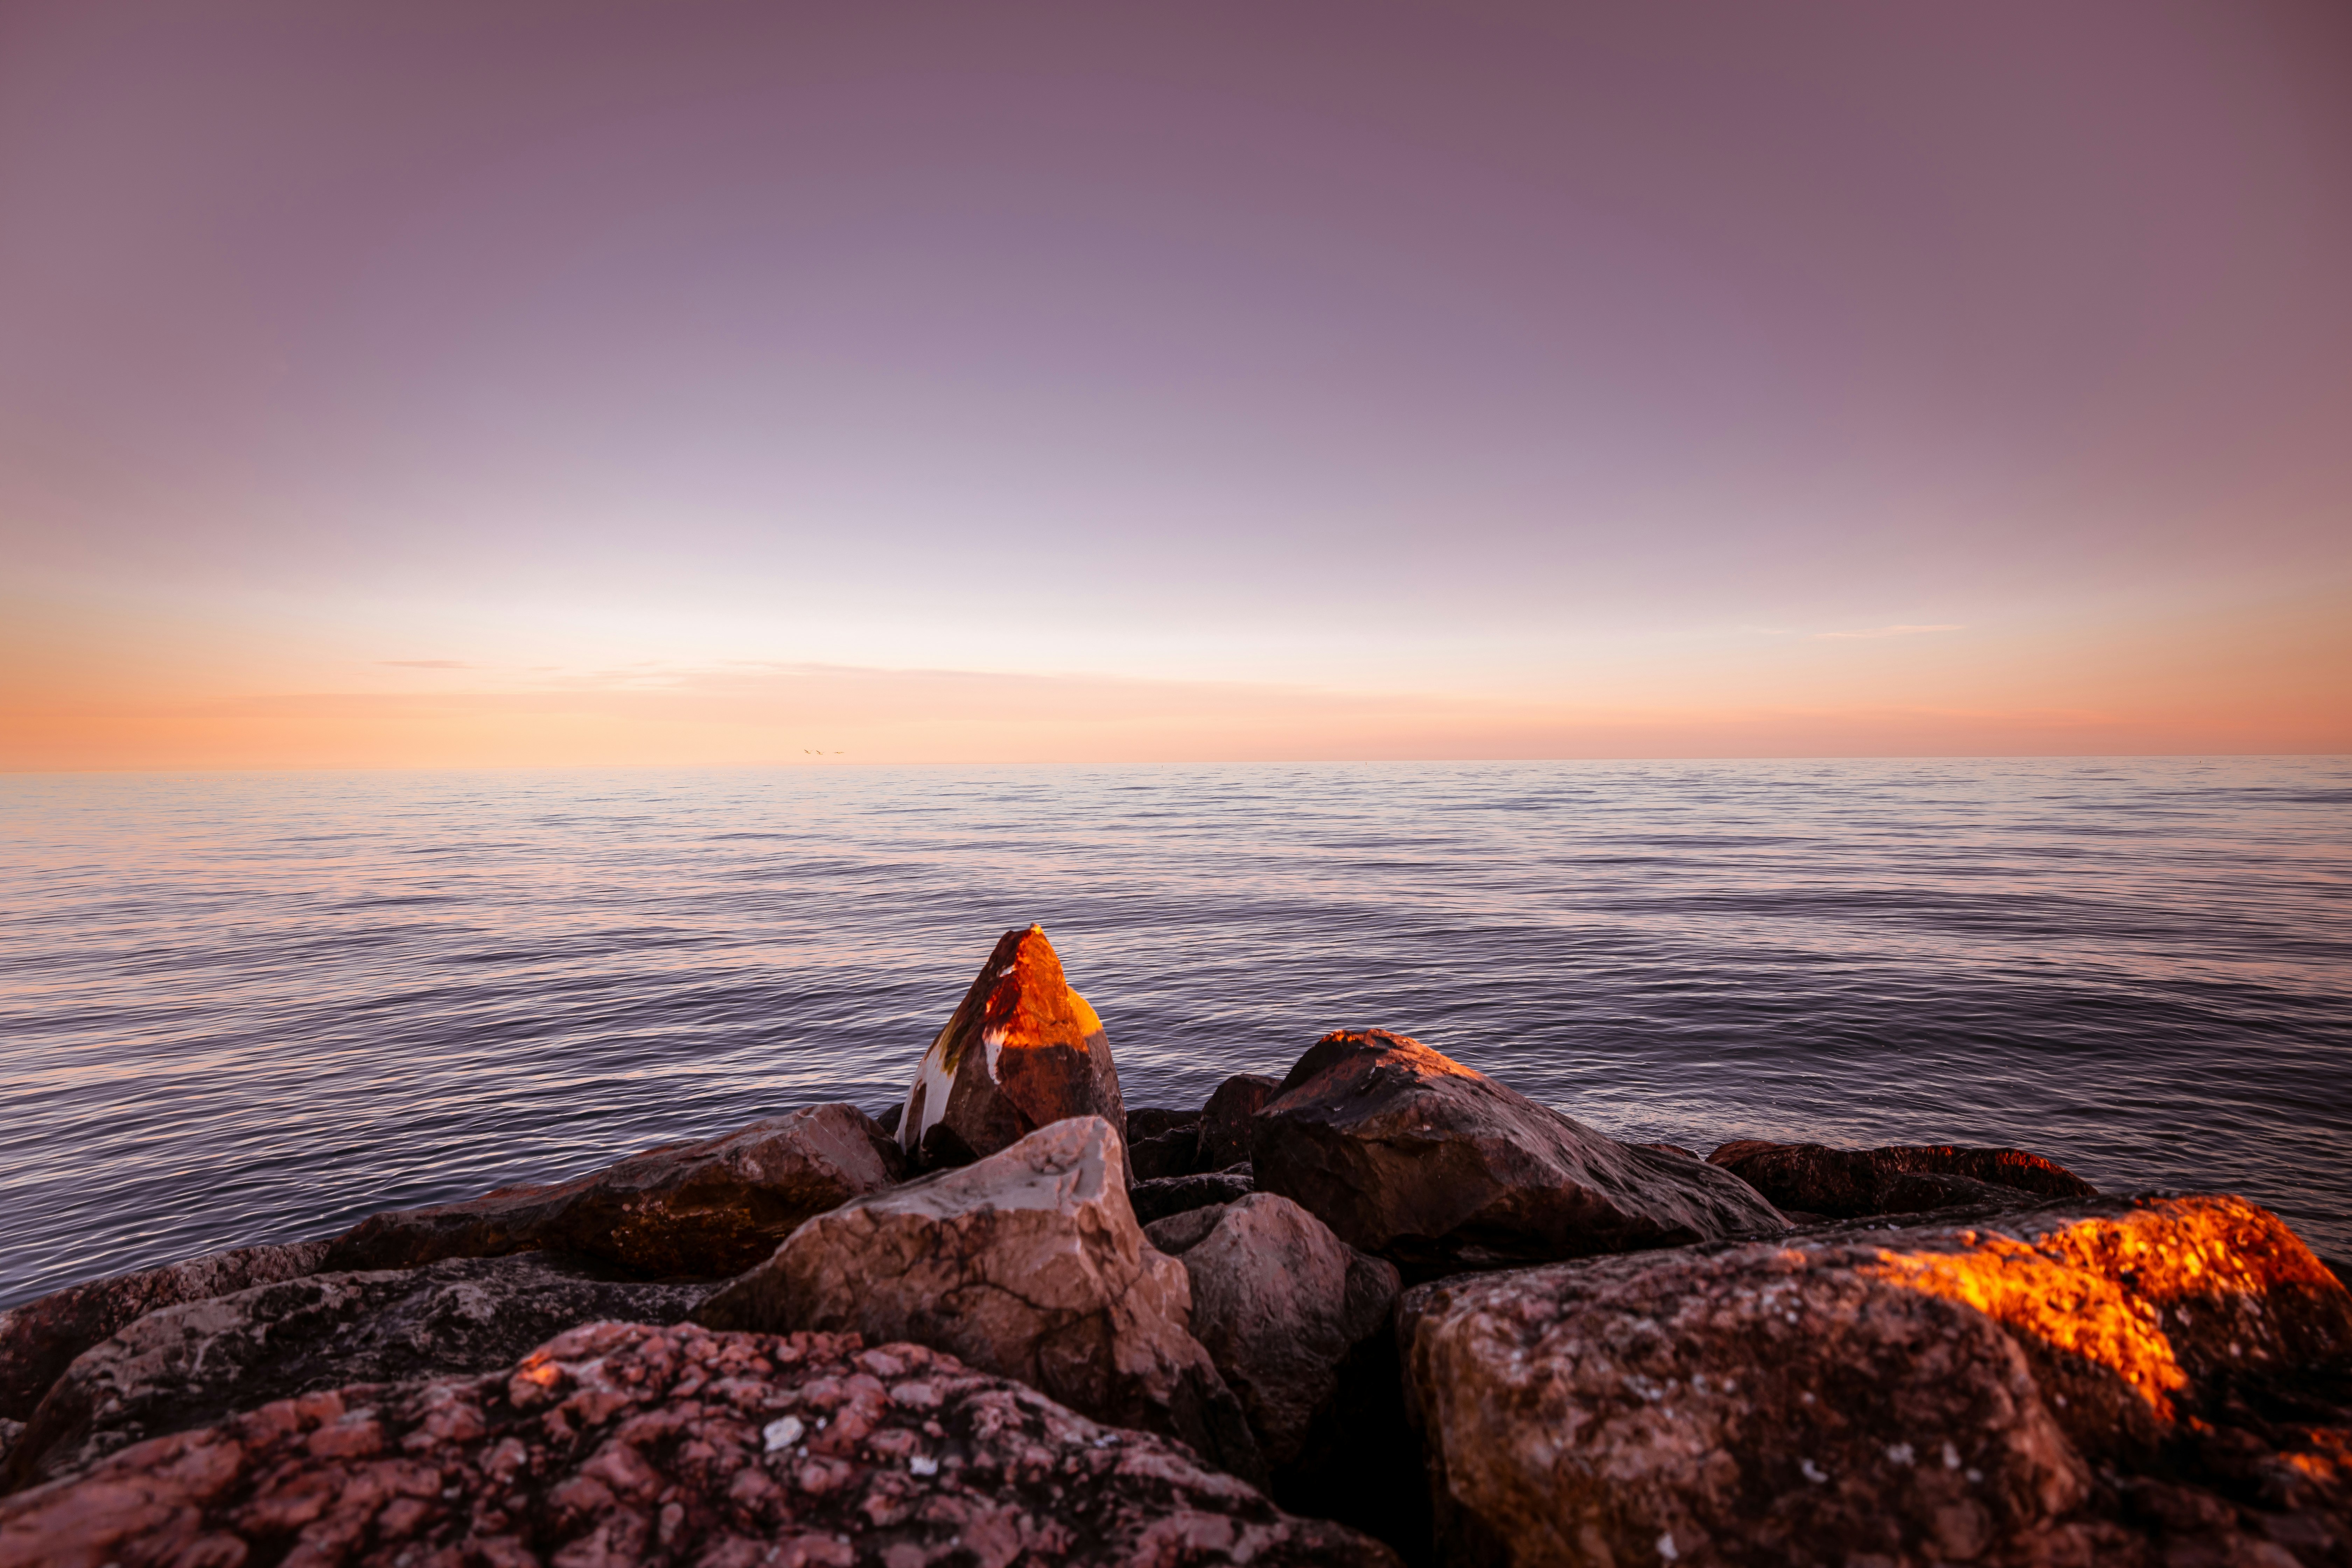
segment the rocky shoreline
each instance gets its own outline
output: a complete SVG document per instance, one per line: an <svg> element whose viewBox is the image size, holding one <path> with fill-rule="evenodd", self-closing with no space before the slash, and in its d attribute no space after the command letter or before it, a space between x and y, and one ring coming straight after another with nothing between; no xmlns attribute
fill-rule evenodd
<svg viewBox="0 0 2352 1568"><path fill-rule="evenodd" d="M1318 1040L1282 1078L1237 1074L1196 1110L1125 1107L1106 1033L1037 928L1006 933L891 1109L809 1106L717 1138L648 1151L573 1181L373 1216L340 1237L237 1250L81 1285L0 1314L0 1564L480 1563L1641 1563L2352 1565L2352 1295L2273 1215L2227 1194L2103 1195L2053 1161L2023 1152L1916 1144L1858 1152L1745 1141L1697 1153L1612 1140L1403 1036L1345 1030Z"/></svg>

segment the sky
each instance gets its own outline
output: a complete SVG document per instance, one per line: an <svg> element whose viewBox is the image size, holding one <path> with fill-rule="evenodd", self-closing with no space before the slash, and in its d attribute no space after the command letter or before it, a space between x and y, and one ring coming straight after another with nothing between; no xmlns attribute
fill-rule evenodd
<svg viewBox="0 0 2352 1568"><path fill-rule="evenodd" d="M2352 11L2335 1L1635 4L734 5L0 2L0 770L2352 752Z"/></svg>

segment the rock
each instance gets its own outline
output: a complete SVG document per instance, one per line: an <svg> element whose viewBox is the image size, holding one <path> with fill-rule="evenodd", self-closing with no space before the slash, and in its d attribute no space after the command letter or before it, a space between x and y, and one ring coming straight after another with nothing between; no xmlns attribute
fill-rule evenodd
<svg viewBox="0 0 2352 1568"><path fill-rule="evenodd" d="M1202 1110L1198 1168L1206 1171L1223 1170L1250 1158L1250 1121L1279 1090L1279 1080L1258 1074L1238 1074L1228 1079L1213 1092Z"/></svg>
<svg viewBox="0 0 2352 1568"><path fill-rule="evenodd" d="M0 1419L21 1421L29 1416L53 1383L80 1353L151 1311L318 1271L330 1244L316 1240L281 1245L250 1247L211 1253L162 1268L136 1271L83 1283L0 1312Z"/></svg>
<svg viewBox="0 0 2352 1568"><path fill-rule="evenodd" d="M2018 1206L2053 1198L2078 1199L2096 1196L2096 1189L2048 1159L2016 1150L1928 1145L1845 1151L1811 1143L1788 1144L1746 1140L1726 1143L1708 1156L1708 1163L1738 1175L1779 1208L1843 1218L1880 1214L1916 1213L1962 1203Z"/></svg>
<svg viewBox="0 0 2352 1568"><path fill-rule="evenodd" d="M768 1260L715 1296L695 1316L707 1326L729 1330L857 1331L873 1340L907 1340L940 1349L988 1372L1016 1378L1094 1417L1178 1436L1213 1463L1250 1478L1264 1471L1240 1405L1187 1327L1192 1305L1185 1268L1148 1246L1119 1178L1118 1139L1110 1121L1090 1116L1056 1122L981 1161L846 1205L802 1226Z"/></svg>
<svg viewBox="0 0 2352 1568"><path fill-rule="evenodd" d="M1255 1185L1301 1203L1351 1246L1391 1259L1413 1280L1449 1272L1783 1231L1783 1220L1746 1184L1708 1165L1619 1142L1474 1072L1414 1040L1379 1029L1330 1034L1305 1054L1251 1123Z"/></svg>
<svg viewBox="0 0 2352 1568"><path fill-rule="evenodd" d="M2312 1562L2352 1541L2352 1300L2274 1216L2235 1197L2068 1201L2000 1216L2000 1226L1849 1225L1779 1242L1702 1246L1449 1280L1407 1292L1399 1312L1412 1396L1425 1427L1442 1534L1456 1560L1568 1563L2290 1564L2274 1542L2331 1542Z"/></svg>
<svg viewBox="0 0 2352 1568"><path fill-rule="evenodd" d="M541 1342L578 1324L605 1318L663 1324L677 1321L711 1292L709 1287L616 1281L604 1269L540 1253L494 1259L451 1259L411 1270L312 1275L152 1311L83 1353L50 1388L0 1476L0 1492L79 1468L142 1438L203 1425L277 1399L344 1385L485 1371L509 1364Z"/></svg>
<svg viewBox="0 0 2352 1568"><path fill-rule="evenodd" d="M1192 1174L1196 1159L1200 1129L1196 1124L1174 1128L1159 1135L1129 1143L1128 1150L1132 1180L1139 1182Z"/></svg>
<svg viewBox="0 0 2352 1568"><path fill-rule="evenodd" d="M484 1376L317 1393L125 1449L87 1471L0 1501L0 1564L6 1568L341 1562L498 1564L666 1563L712 1568L984 1563L1391 1565L1397 1561L1381 1544L1335 1525L1289 1517L1241 1481L1206 1469L1173 1443L1098 1425L1025 1388L915 1344L866 1348L855 1335L715 1333L698 1328L596 1323L561 1335L511 1368Z"/></svg>
<svg viewBox="0 0 2352 1568"><path fill-rule="evenodd" d="M847 1104L823 1104L767 1119L717 1139L657 1147L562 1184L509 1187L470 1201L379 1214L333 1241L323 1267L342 1271L412 1267L448 1258L489 1257L542 1248L602 1259L651 1277L716 1279L738 1274L765 1258L804 1220L857 1196L889 1187L905 1175L905 1160L893 1141L865 1113Z"/></svg>
<svg viewBox="0 0 2352 1568"><path fill-rule="evenodd" d="M1129 1190L1130 1204L1139 1221L1148 1224L1192 1210L1234 1202L1256 1190L1248 1172L1223 1171L1206 1174L1164 1178L1139 1182Z"/></svg>
<svg viewBox="0 0 2352 1568"><path fill-rule="evenodd" d="M1200 1110L1153 1107L1129 1109L1125 1112L1124 1135L1130 1147L1138 1142L1184 1128L1198 1129L1203 1115Z"/></svg>
<svg viewBox="0 0 2352 1568"><path fill-rule="evenodd" d="M898 1124L904 1109L903 1104L895 1102L871 1114L876 1124L895 1140Z"/></svg>
<svg viewBox="0 0 2352 1568"><path fill-rule="evenodd" d="M1667 1142L1640 1142L1630 1146L1671 1154L1698 1162L1704 1158L1694 1151L1682 1146Z"/></svg>
<svg viewBox="0 0 2352 1568"><path fill-rule="evenodd" d="M1385 1329L1401 1283L1394 1267L1350 1248L1305 1209L1276 1194L1252 1194L1233 1203L1175 1215L1146 1228L1150 1243L1181 1261L1192 1284L1192 1330L1241 1401L1267 1463L1277 1470L1299 1458L1317 1417L1328 1415L1337 1391L1339 1366L1359 1342Z"/></svg>
<svg viewBox="0 0 2352 1568"><path fill-rule="evenodd" d="M1059 960L1040 926L1004 933L958 1008L925 1054L910 1089L897 1137L918 1165L927 1169L960 1164L1002 1151L1039 1129L1066 1119L1089 1115L1106 1118L1115 1130L1125 1127L1125 1115L1117 1072L1103 1028L1092 1007L1066 984ZM1123 1165L1125 1145L1114 1138Z"/></svg>

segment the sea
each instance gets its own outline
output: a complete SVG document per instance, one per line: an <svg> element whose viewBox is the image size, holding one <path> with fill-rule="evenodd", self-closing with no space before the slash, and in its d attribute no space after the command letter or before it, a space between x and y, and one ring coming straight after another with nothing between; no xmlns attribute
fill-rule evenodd
<svg viewBox="0 0 2352 1568"><path fill-rule="evenodd" d="M575 1174L655 1143L715 1135L810 1102L891 1105L1003 931L1040 921L1105 1024L1129 1106L1196 1105L1230 1073L1279 1073L1329 1029L1393 1028L1612 1135L1708 1150L1730 1139L2014 1145L2051 1157L2108 1190L2232 1191L2273 1208L2324 1257L2352 1260L2352 758L2191 758L877 768L0 776L0 1304L222 1247L331 1235L373 1212Z"/></svg>

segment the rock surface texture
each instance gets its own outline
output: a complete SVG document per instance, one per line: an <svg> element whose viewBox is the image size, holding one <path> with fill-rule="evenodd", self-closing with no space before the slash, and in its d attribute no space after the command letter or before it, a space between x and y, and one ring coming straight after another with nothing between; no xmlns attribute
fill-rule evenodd
<svg viewBox="0 0 2352 1568"><path fill-rule="evenodd" d="M252 1247L208 1254L165 1267L127 1273L78 1285L0 1313L0 1420L23 1421L30 1415L48 1389L77 1356L151 1311L315 1272L321 1268L330 1243L320 1240L281 1245Z"/></svg>
<svg viewBox="0 0 2352 1568"><path fill-rule="evenodd" d="M1129 1191L1130 1203L1139 1220L1147 1225L1174 1215L1240 1200L1256 1190L1246 1168L1236 1171L1222 1171L1204 1174L1168 1177L1139 1182Z"/></svg>
<svg viewBox="0 0 2352 1568"><path fill-rule="evenodd" d="M2234 1197L2079 1201L1999 1216L1999 1226L1841 1226L1778 1243L1706 1246L1444 1281L1407 1292L1399 1311L1412 1395L1426 1431L1441 1529L1455 1561L1527 1564L1683 1563L2243 1565L2341 1563L2352 1551L2352 1299L2274 1216Z"/></svg>
<svg viewBox="0 0 2352 1568"><path fill-rule="evenodd" d="M1280 1080L1259 1074L1237 1074L1220 1084L1202 1109L1197 1167L1203 1171L1220 1171L1250 1159L1251 1119L1279 1091Z"/></svg>
<svg viewBox="0 0 2352 1568"><path fill-rule="evenodd" d="M1119 1180L1118 1135L1101 1117L1061 1121L985 1159L842 1207L805 1224L766 1262L712 1298L695 1316L707 1326L732 1330L857 1331L871 1340L906 1340L930 1345L992 1373L1016 1378L1095 1417L1173 1436L1234 1474L1260 1478L1264 1469L1240 1405L1188 1327L1192 1302L1184 1267L1148 1246Z"/></svg>
<svg viewBox="0 0 2352 1568"><path fill-rule="evenodd" d="M405 1268L449 1258L487 1257L543 1249L603 1259L649 1277L715 1279L736 1275L770 1254L803 1220L850 1199L889 1186L905 1175L905 1159L892 1140L866 1113L847 1104L824 1104L764 1120L720 1138L657 1147L565 1184L509 1187L470 1201L378 1214L332 1242L323 1267L342 1271Z"/></svg>
<svg viewBox="0 0 2352 1568"><path fill-rule="evenodd" d="M0 1473L0 1493L74 1470L142 1438L205 1425L273 1400L349 1384L480 1372L511 1363L535 1345L577 1324L604 1319L666 1324L677 1321L709 1294L709 1287L614 1281L603 1271L540 1253L503 1258L447 1260L414 1270L318 1274L160 1310L142 1317L79 1357L49 1390Z"/></svg>
<svg viewBox="0 0 2352 1568"><path fill-rule="evenodd" d="M1067 984L1059 960L1040 926L1004 933L964 999L922 1058L898 1129L898 1142L918 1164L927 1168L961 1164L1004 1149L1041 1128L1075 1116L1102 1116L1117 1130L1126 1125L1119 1084L1106 1035L1094 1010Z"/></svg>
<svg viewBox="0 0 2352 1568"><path fill-rule="evenodd" d="M866 1348L856 1336L749 1334L602 1322L563 1334L509 1370L486 1376L318 1393L125 1450L89 1471L0 1501L0 1568L245 1564L694 1564L700 1568L943 1564L1394 1564L1387 1548L1338 1526L1286 1517L1257 1492L1158 1438L1099 1426L1031 1391L912 1344Z"/></svg>
<svg viewBox="0 0 2352 1568"><path fill-rule="evenodd" d="M1929 1145L1892 1146L1863 1151L1838 1150L1819 1144L1740 1141L1722 1145L1707 1157L1709 1163L1731 1172L1782 1210L1838 1218L1923 1212L1959 1205L2031 1205L2050 1199L2078 1199L2096 1196L2096 1189L2053 1162L2018 1150Z"/></svg>
<svg viewBox="0 0 2352 1568"><path fill-rule="evenodd" d="M1410 1279L1707 1239L1779 1234L1787 1224L1749 1185L1707 1164L1617 1142L1507 1089L1413 1040L1381 1030L1335 1032L1307 1051L1250 1124L1255 1187L1297 1201L1352 1246L1395 1261Z"/></svg>
<svg viewBox="0 0 2352 1568"><path fill-rule="evenodd" d="M1387 1329L1401 1283L1395 1267L1350 1248L1298 1205L1273 1194L1255 1194L1231 1204L1179 1214L1147 1227L1152 1245L1180 1260L1191 1282L1192 1330L1240 1399L1268 1465L1278 1470L1300 1458L1317 1419L1329 1419L1342 1363L1361 1342Z"/></svg>

